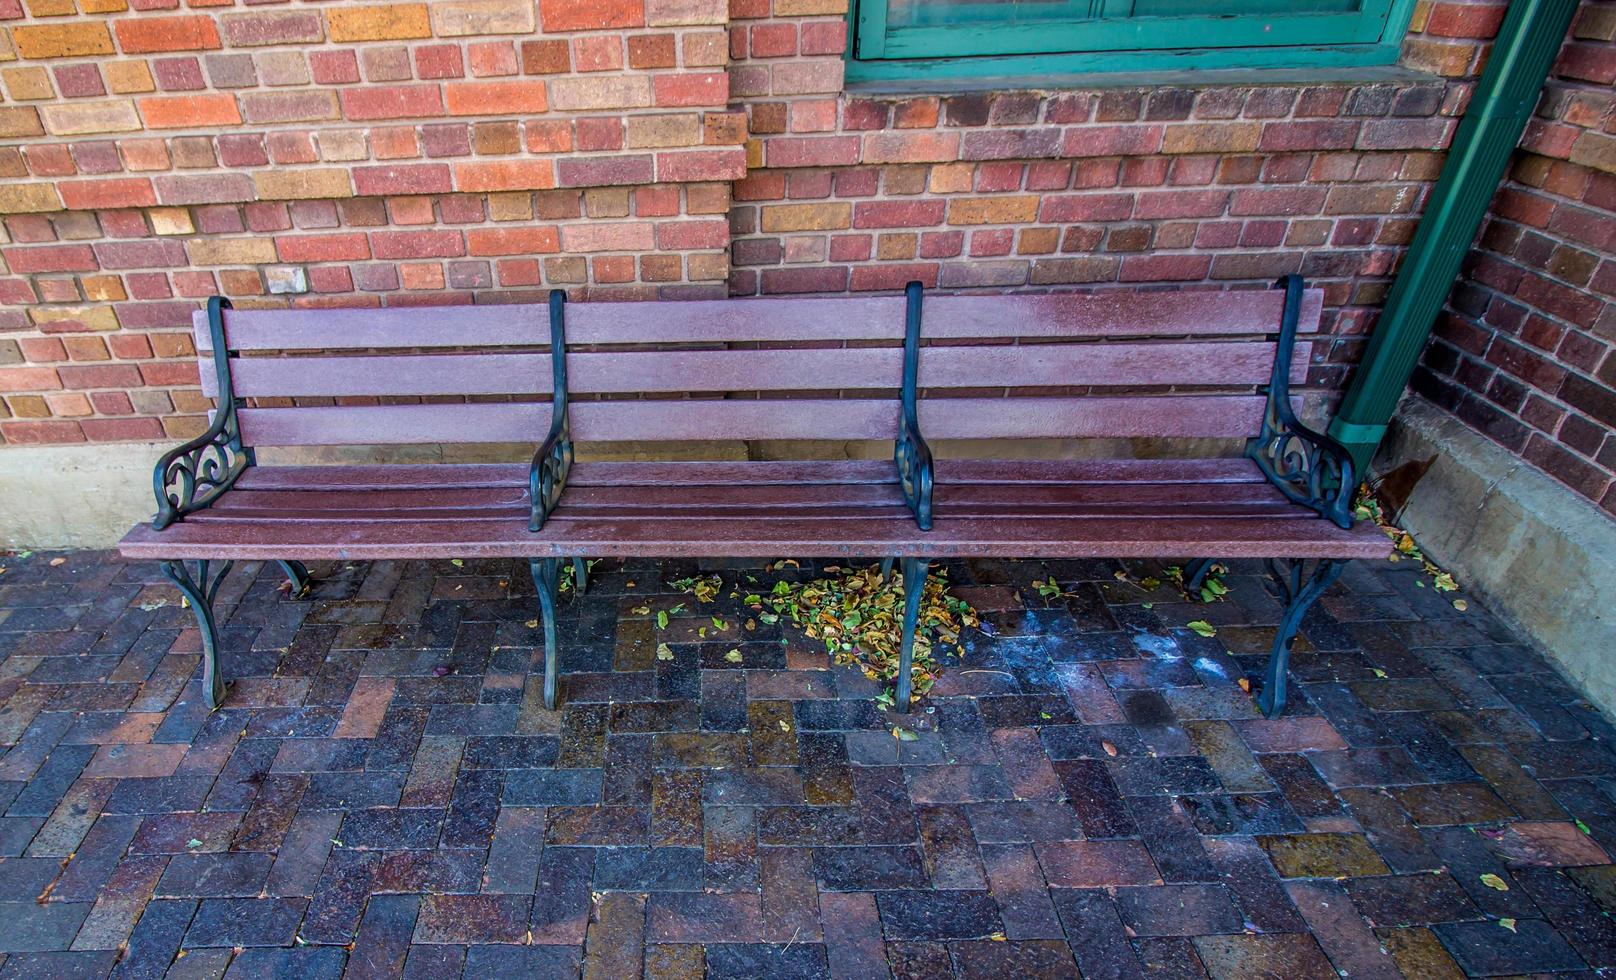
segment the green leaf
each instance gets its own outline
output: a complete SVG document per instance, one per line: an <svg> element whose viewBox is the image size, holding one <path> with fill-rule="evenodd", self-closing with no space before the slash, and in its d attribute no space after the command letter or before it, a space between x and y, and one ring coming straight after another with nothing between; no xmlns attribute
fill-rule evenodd
<svg viewBox="0 0 1616 980"><path fill-rule="evenodd" d="M897 726L893 726L892 733L894 737L900 741L910 742L918 740L919 736L916 732Z"/></svg>
<svg viewBox="0 0 1616 980"><path fill-rule="evenodd" d="M1508 891L1509 887L1498 875L1491 873L1485 873L1479 876L1481 883L1490 888L1501 892Z"/></svg>
<svg viewBox="0 0 1616 980"><path fill-rule="evenodd" d="M657 645L656 652L656 659L660 661L671 661L675 659L675 656L668 644L664 642Z"/></svg>
<svg viewBox="0 0 1616 980"><path fill-rule="evenodd" d="M1377 668L1372 668L1373 674L1378 678L1387 678L1389 675L1384 670Z"/></svg>
<svg viewBox="0 0 1616 980"><path fill-rule="evenodd" d="M743 662L743 655L739 649L731 649L724 655L724 659L728 662L738 664Z"/></svg>
<svg viewBox="0 0 1616 980"><path fill-rule="evenodd" d="M1210 638L1216 635L1216 629L1211 624L1204 620L1196 620L1186 624L1187 627L1202 637Z"/></svg>
<svg viewBox="0 0 1616 980"><path fill-rule="evenodd" d="M1586 835L1591 836L1591 830L1584 822L1579 819L1575 819L1574 822L1577 829Z"/></svg>
<svg viewBox="0 0 1616 980"><path fill-rule="evenodd" d="M1498 924L1502 927L1512 932L1517 932L1517 919L1509 917L1503 917L1498 920Z"/></svg>
<svg viewBox="0 0 1616 980"><path fill-rule="evenodd" d="M659 610L656 615L656 621L659 629L666 629L669 624L669 613L665 610Z"/></svg>
<svg viewBox="0 0 1616 980"><path fill-rule="evenodd" d="M458 568L464 566L464 561L460 559L452 559L450 562L451 565Z"/></svg>
<svg viewBox="0 0 1616 980"><path fill-rule="evenodd" d="M202 847L203 843L200 839L192 838L187 843L187 847L190 849L194 849Z"/></svg>

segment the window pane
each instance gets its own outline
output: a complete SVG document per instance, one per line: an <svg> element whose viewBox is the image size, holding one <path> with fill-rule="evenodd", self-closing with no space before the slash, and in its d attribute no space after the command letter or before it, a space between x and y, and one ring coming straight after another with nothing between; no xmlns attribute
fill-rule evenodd
<svg viewBox="0 0 1616 980"><path fill-rule="evenodd" d="M1354 13L1361 11L1365 0L1243 0L1235 5L1223 0L889 0L886 21L889 28L964 26L1032 25L1146 17L1222 17L1233 18L1279 14Z"/></svg>

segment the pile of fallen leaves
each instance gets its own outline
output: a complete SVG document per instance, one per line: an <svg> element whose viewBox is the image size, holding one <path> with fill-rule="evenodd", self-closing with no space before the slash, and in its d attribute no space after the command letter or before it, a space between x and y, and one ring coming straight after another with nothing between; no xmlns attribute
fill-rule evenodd
<svg viewBox="0 0 1616 980"><path fill-rule="evenodd" d="M1420 563L1434 590L1444 593L1456 592L1459 587L1452 575L1439 567L1425 556L1411 535L1392 521L1380 499L1368 484L1362 484L1359 489L1355 505L1355 515L1358 519L1374 521L1392 541L1395 549L1390 561L1399 561L1406 558ZM1458 611L1464 611L1468 608L1464 599L1455 599L1452 604ZM1425 582L1421 581L1416 584L1424 588Z"/></svg>
<svg viewBox="0 0 1616 980"><path fill-rule="evenodd" d="M806 583L779 581L767 596L749 595L744 598L766 623L784 617L810 637L822 641L837 664L858 666L870 679L891 684L898 676L905 594L899 573L884 582L878 566L857 569L828 566L824 577ZM940 648L952 646L956 653L964 653L959 643L962 628L979 626L979 616L967 602L950 594L946 577L939 571L929 575L923 592L915 636L911 677L914 694L923 696L932 686L941 672L934 656ZM891 704L892 695L885 691L877 700Z"/></svg>

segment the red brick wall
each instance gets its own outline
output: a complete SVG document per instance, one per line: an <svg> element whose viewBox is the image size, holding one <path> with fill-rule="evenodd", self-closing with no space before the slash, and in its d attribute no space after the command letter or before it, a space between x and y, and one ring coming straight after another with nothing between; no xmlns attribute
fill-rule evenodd
<svg viewBox="0 0 1616 980"><path fill-rule="evenodd" d="M593 298L891 289L914 277L951 289L1262 284L1294 270L1327 287L1329 338L1316 349L1315 388L1327 393L1341 384L1414 223L1504 3L1421 3L1404 48L1404 65L1429 74L1383 82L1162 86L878 97L843 90L846 0L692 0L443 0L435 3L199 4L183 9L173 0L0 0L0 441L18 443L151 438L195 432L204 411L183 327L201 297L219 291L242 303L397 304L527 299L556 284Z"/></svg>
<svg viewBox="0 0 1616 980"><path fill-rule="evenodd" d="M1528 461L1616 515L1616 93L1616 3L1584 3L1541 102L1438 326L1413 388Z"/></svg>
<svg viewBox="0 0 1616 980"><path fill-rule="evenodd" d="M355 305L445 303L536 295L553 285L603 295L722 294L727 273L729 182L744 173L744 115L729 110L725 0L496 0L308 5L130 0L0 0L0 440L14 444L165 438L195 432L205 412L185 327L200 298L218 292L244 304Z"/></svg>

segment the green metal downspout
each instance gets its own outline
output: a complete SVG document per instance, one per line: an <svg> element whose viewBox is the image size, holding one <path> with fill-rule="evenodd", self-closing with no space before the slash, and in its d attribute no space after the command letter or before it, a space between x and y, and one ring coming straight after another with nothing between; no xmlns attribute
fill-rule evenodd
<svg viewBox="0 0 1616 980"><path fill-rule="evenodd" d="M1510 4L1481 78L1456 133L1440 175L1356 373L1329 433L1351 452L1359 473L1365 473L1421 354L1437 316L1452 289L1463 257L1470 247L1525 127L1578 5L1578 0L1515 0Z"/></svg>

